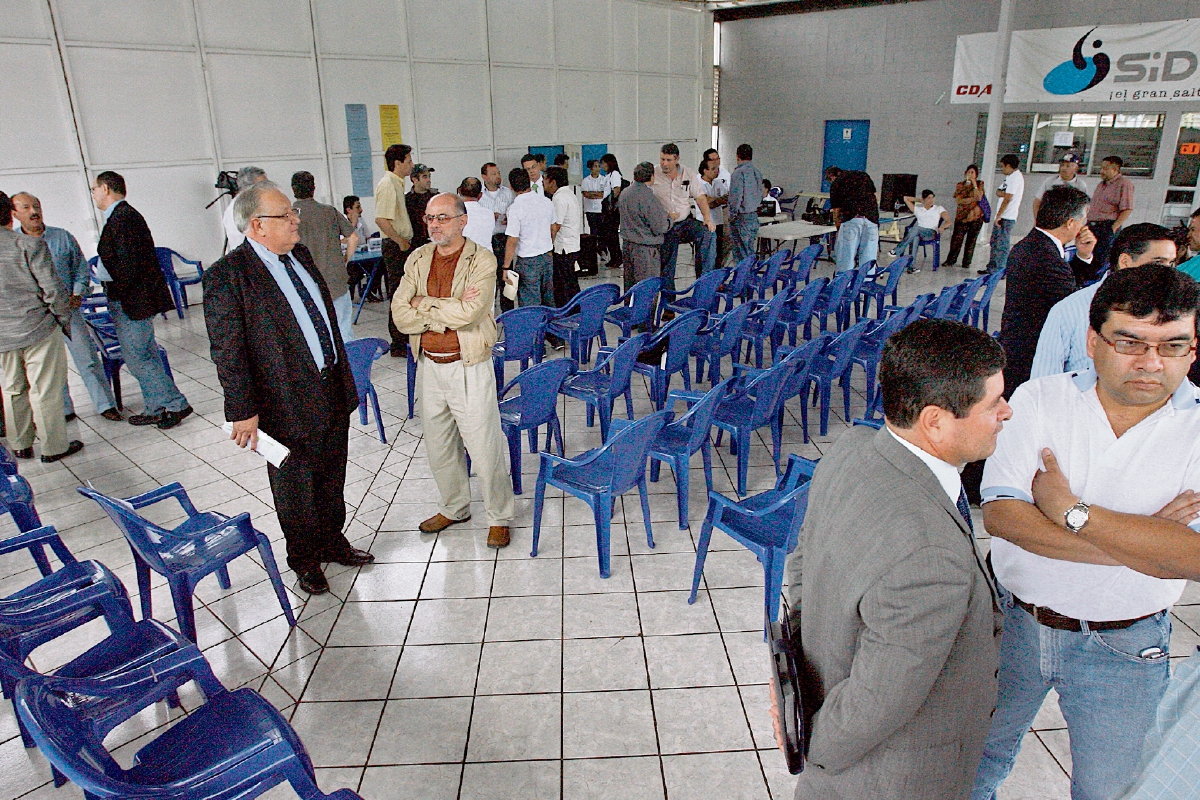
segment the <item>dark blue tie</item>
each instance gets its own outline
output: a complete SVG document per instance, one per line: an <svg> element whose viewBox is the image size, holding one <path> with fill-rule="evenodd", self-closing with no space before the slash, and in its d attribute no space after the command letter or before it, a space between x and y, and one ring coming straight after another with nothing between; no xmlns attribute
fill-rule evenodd
<svg viewBox="0 0 1200 800"><path fill-rule="evenodd" d="M973 536L973 524L965 488L961 488L959 496L956 505L959 512L963 518Z"/></svg>
<svg viewBox="0 0 1200 800"><path fill-rule="evenodd" d="M336 361L333 344L329 330L312 296L305 286L292 264L290 255L286 254L279 257L280 262L286 271L308 314L317 334L326 367L332 367Z"/></svg>

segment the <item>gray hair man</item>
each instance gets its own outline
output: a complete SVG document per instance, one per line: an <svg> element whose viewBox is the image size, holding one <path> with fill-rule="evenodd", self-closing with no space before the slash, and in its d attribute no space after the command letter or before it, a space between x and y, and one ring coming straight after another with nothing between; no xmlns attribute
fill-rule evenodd
<svg viewBox="0 0 1200 800"><path fill-rule="evenodd" d="M241 245L245 239L243 232L239 230L235 222L233 209L234 201L231 199L222 216L222 225L226 240L226 253ZM267 175L264 170L256 166L244 166L237 172L237 187L239 193L259 182L267 180Z"/></svg>
<svg viewBox="0 0 1200 800"><path fill-rule="evenodd" d="M462 236L467 221L465 204L456 194L442 193L429 200L424 217L431 241L411 253L403 278L392 301L391 314L396 328L410 336L410 346L418 355L421 416L427 457L440 494L440 512L420 524L421 532L434 533L471 518L471 491L465 456L469 451L480 480L489 527L487 545L496 548L508 546L515 505L497 400L497 388L491 353L498 336L492 312L496 282L496 262L490 249Z"/></svg>
<svg viewBox="0 0 1200 800"><path fill-rule="evenodd" d="M334 297L334 306L343 341L355 339L352 323L353 305L349 288L348 264L358 246L358 236L354 227L345 216L334 207L314 201L315 180L313 175L305 170L292 174L293 194L296 200L293 206L300 216L299 230L302 244L308 249Z"/></svg>
<svg viewBox="0 0 1200 800"><path fill-rule="evenodd" d="M661 275L661 249L665 233L671 228L671 221L664 206L650 188L655 180L655 165L643 161L634 168L634 181L618 198L617 203L620 219L620 229L622 244L622 261L624 269L624 287L626 291L645 278Z"/></svg>

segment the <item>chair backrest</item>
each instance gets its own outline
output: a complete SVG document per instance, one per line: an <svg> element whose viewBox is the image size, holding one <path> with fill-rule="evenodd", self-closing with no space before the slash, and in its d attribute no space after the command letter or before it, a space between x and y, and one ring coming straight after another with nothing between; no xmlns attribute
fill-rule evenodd
<svg viewBox="0 0 1200 800"><path fill-rule="evenodd" d="M754 314L755 318L761 323L761 335L770 338L778 324L783 311L794 294L786 289L777 293L764 305L759 307Z"/></svg>
<svg viewBox="0 0 1200 800"><path fill-rule="evenodd" d="M711 352L722 355L728 354L734 351L741 339L741 335L747 318L756 307L750 303L743 303L715 320L711 335L717 336L718 340Z"/></svg>
<svg viewBox="0 0 1200 800"><path fill-rule="evenodd" d="M744 386L743 393L753 394L754 402L749 417L745 422L755 428L762 426L771 420L783 399L784 392L796 366L794 361L783 360L760 373Z"/></svg>
<svg viewBox="0 0 1200 800"><path fill-rule="evenodd" d="M935 301L925 309L926 315L932 318L941 318L945 316L958 296L961 289L961 285L954 285L943 288Z"/></svg>
<svg viewBox="0 0 1200 800"><path fill-rule="evenodd" d="M827 302L824 307L827 311L833 311L840 307L842 301L855 277L856 270L844 270L836 273L828 284Z"/></svg>
<svg viewBox="0 0 1200 800"><path fill-rule="evenodd" d="M896 290L903 274L908 267L912 264L913 258L910 254L896 259L887 267L887 278L884 290L884 294L890 294Z"/></svg>
<svg viewBox="0 0 1200 800"><path fill-rule="evenodd" d="M609 460L611 467L611 484L613 494L621 494L633 487L644 474L649 452L654 440L666 424L669 412L659 411L637 420L631 424L612 434L603 449L608 451L602 458Z"/></svg>
<svg viewBox="0 0 1200 800"><path fill-rule="evenodd" d="M574 297L568 304L555 312L555 316L564 316L571 314L579 314L578 335L586 340L597 335L604 323L604 316L607 311L617 300L620 295L620 289L616 284L604 283L587 288Z"/></svg>
<svg viewBox="0 0 1200 800"><path fill-rule="evenodd" d="M543 352L546 324L554 309L543 306L530 306L513 309L502 314L496 320L501 328L501 333L504 344L504 360L520 360L533 358Z"/></svg>
<svg viewBox="0 0 1200 800"><path fill-rule="evenodd" d="M14 700L25 726L41 751L60 772L95 798L113 798L129 796L137 789L124 779L124 771L104 746L99 734L88 715L88 706L76 703L71 695L51 690L52 680L35 674L19 682Z"/></svg>
<svg viewBox="0 0 1200 800"><path fill-rule="evenodd" d="M788 398L798 395L808 386L810 373L812 369L818 362L833 337L833 334L825 333L790 351L779 363L791 365L787 368L789 372L784 397Z"/></svg>
<svg viewBox="0 0 1200 800"><path fill-rule="evenodd" d="M704 325L708 317L708 312L703 309L695 309L677 317L657 332L647 344L647 349L654 347L657 343L666 338L668 343L664 362L660 362L669 375L686 367L697 331Z"/></svg>
<svg viewBox="0 0 1200 800"><path fill-rule="evenodd" d="M6 445L0 444L0 473L14 475L18 473L18 465L13 455Z"/></svg>
<svg viewBox="0 0 1200 800"><path fill-rule="evenodd" d="M539 426L548 422L555 416L558 396L562 383L567 376L576 372L578 368L575 362L569 358L556 358L533 366L516 376L504 389L503 394L507 394L513 385L518 385L521 391L520 398L521 426L525 428Z"/></svg>
<svg viewBox="0 0 1200 800"><path fill-rule="evenodd" d="M177 559L178 555L172 552L167 544L167 530L147 520L135 511L131 504L122 499L109 497L89 487L81 486L76 488L80 494L97 502L123 534L130 545L138 555L151 569L162 574L172 571L169 564Z"/></svg>
<svg viewBox="0 0 1200 800"><path fill-rule="evenodd" d="M720 402L729 392L738 379L731 377L719 383L711 389L681 417L670 423L667 427L689 430L688 450L692 453L699 449L709 435L712 417Z"/></svg>
<svg viewBox="0 0 1200 800"><path fill-rule="evenodd" d="M178 281L173 262L174 250L164 247L156 247L155 250L160 270L169 283L173 283Z"/></svg>
<svg viewBox="0 0 1200 800"><path fill-rule="evenodd" d="M851 282L841 301L844 305L854 300L860 293L862 287L866 280L866 276L876 263L872 261L852 271L853 275Z"/></svg>
<svg viewBox="0 0 1200 800"><path fill-rule="evenodd" d="M791 302L794 312L794 319L803 325L812 315L822 294L829 282L827 278L818 277L794 295Z"/></svg>
<svg viewBox="0 0 1200 800"><path fill-rule="evenodd" d="M786 250L780 250L770 256L765 263L759 275L755 277L754 282L761 292L775 285L784 261L791 253Z"/></svg>
<svg viewBox="0 0 1200 800"><path fill-rule="evenodd" d="M986 277L987 279L983 293L978 302L978 306L982 308L988 306L993 295L999 283L1003 278L1006 270L1002 269L992 273Z"/></svg>
<svg viewBox="0 0 1200 800"><path fill-rule="evenodd" d="M935 301L935 296L931 293L924 293L916 297L909 307L909 312L908 321L911 322L922 316L929 305Z"/></svg>
<svg viewBox="0 0 1200 800"><path fill-rule="evenodd" d="M642 352L647 342L652 336L648 333L638 333L619 345L608 359L605 365L610 371L610 378L608 388L608 394L613 397L622 394L628 389L630 381L638 355Z"/></svg>
<svg viewBox="0 0 1200 800"><path fill-rule="evenodd" d="M651 320L662 286L662 277L655 276L644 279L633 286L623 296L625 306L630 308L629 325L647 325Z"/></svg>
<svg viewBox="0 0 1200 800"><path fill-rule="evenodd" d="M727 295L736 297L743 294L758 268L758 257L752 254L747 256L735 265L724 291Z"/></svg>
<svg viewBox="0 0 1200 800"><path fill-rule="evenodd" d="M698 278L690 287L693 308L714 312L716 303L719 297L717 293L720 286L725 282L729 275L729 269L721 268L706 273Z"/></svg>
<svg viewBox="0 0 1200 800"><path fill-rule="evenodd" d="M953 310L956 312L956 318L965 323L969 318L971 309L974 304L975 298L979 295L981 290L986 291L986 285L991 275L985 275L963 283L963 288Z"/></svg>
<svg viewBox="0 0 1200 800"><path fill-rule="evenodd" d="M836 377L842 375L848 368L859 343L871 320L864 319L840 334L829 345L828 356L833 359L831 374Z"/></svg>
<svg viewBox="0 0 1200 800"><path fill-rule="evenodd" d="M822 251L823 245L819 244L814 244L806 247L797 254L792 264L791 268L797 281L803 281L807 280L813 264Z"/></svg>
<svg viewBox="0 0 1200 800"><path fill-rule="evenodd" d="M357 390L360 404L363 401L372 385L371 378L372 363L389 350L389 343L380 338L368 337L349 341L344 343L347 356Z"/></svg>

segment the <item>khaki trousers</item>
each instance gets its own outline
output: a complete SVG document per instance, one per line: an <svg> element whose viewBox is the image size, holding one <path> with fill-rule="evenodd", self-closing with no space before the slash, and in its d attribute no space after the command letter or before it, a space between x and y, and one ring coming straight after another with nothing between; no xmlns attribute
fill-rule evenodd
<svg viewBox="0 0 1200 800"><path fill-rule="evenodd" d="M68 450L63 394L67 379L67 352L62 331L56 326L43 340L27 347L0 353L0 368L3 372L3 404L9 443L16 450L32 447L36 432L41 441L42 456L60 455Z"/></svg>
<svg viewBox="0 0 1200 800"><path fill-rule="evenodd" d="M489 361L468 367L462 360L447 364L434 363L422 355L418 359L418 387L424 439L429 464L440 493L441 513L450 519L463 519L470 515L471 496L464 444L480 480L489 526L508 526L515 515L515 503L509 469L506 440L501 429L493 364Z"/></svg>

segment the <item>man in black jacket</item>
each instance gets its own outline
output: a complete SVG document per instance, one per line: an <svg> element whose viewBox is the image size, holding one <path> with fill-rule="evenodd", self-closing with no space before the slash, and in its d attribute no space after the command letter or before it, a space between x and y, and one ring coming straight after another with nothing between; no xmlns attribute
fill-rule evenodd
<svg viewBox="0 0 1200 800"><path fill-rule="evenodd" d="M344 489L348 451L349 414L358 406L358 395L337 323L331 295L308 250L299 243L299 217L277 185L263 181L241 192L234 203L234 220L248 240L207 269L203 278L205 315L212 356L223 389L226 419L234 423L232 437L240 447L256 448L259 428L292 451L280 466L267 466L273 498L286 543L288 564L298 575L300 589L314 595L329 591L321 562L358 566L374 561L372 554L353 548L342 532L345 519Z"/></svg>
<svg viewBox="0 0 1200 800"><path fill-rule="evenodd" d="M106 221L99 240L96 273L102 283L124 362L141 386L145 412L129 417L132 425L156 425L161 429L173 428L192 412L192 408L165 369L154 334L153 316L176 308L159 265L151 232L142 215L125 201L126 189L124 178L116 172L106 171L96 176L92 186L92 197L98 209L104 213Z"/></svg>
<svg viewBox="0 0 1200 800"><path fill-rule="evenodd" d="M1038 340L1050 309L1077 289L1076 274L1090 274L1095 237L1081 233L1085 228L1089 199L1086 193L1072 187L1064 186L1048 190L1043 197L1036 219L1036 227L1012 249L1007 262L1005 301L999 340L1006 352L1005 381L1005 396L1009 397L1016 388L1029 379ZM1065 246L1077 240L1077 254L1069 263L1065 256Z"/></svg>

